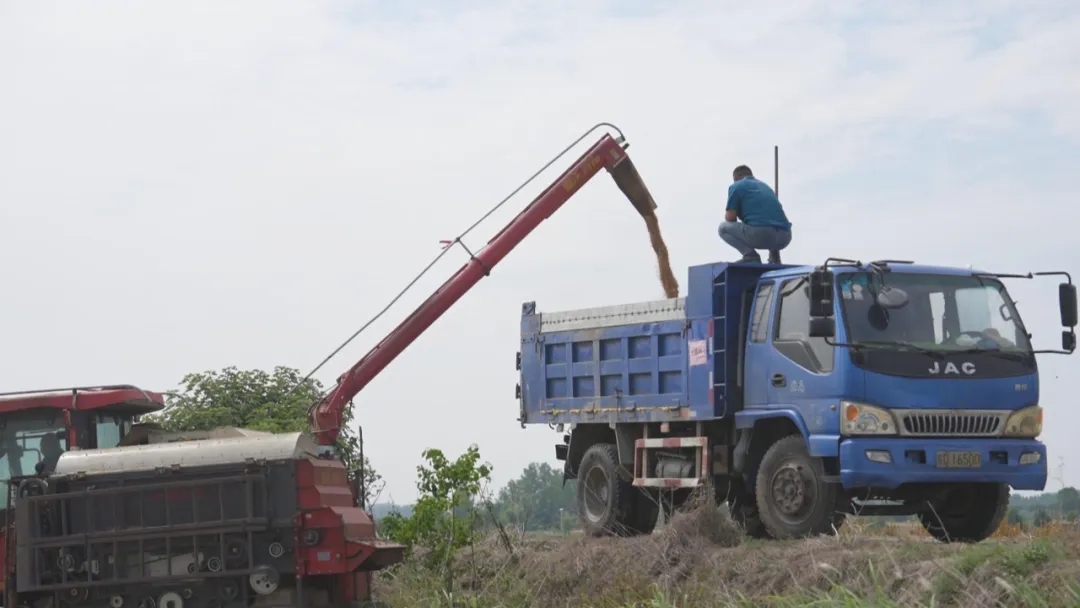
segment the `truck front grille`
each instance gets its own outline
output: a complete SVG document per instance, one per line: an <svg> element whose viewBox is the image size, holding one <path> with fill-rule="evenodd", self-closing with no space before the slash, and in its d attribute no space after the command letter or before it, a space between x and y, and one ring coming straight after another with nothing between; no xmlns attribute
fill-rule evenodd
<svg viewBox="0 0 1080 608"><path fill-rule="evenodd" d="M909 410L898 412L901 422L902 435L914 436L990 437L998 436L1002 433L1006 419L1010 412L961 410Z"/></svg>

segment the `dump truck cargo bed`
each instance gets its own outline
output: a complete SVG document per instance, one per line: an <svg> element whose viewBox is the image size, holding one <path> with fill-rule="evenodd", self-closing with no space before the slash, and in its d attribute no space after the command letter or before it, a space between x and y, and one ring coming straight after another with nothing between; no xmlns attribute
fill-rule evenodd
<svg viewBox="0 0 1080 608"><path fill-rule="evenodd" d="M685 299L674 299L543 314L525 314L522 329L523 333L521 363L525 412L529 420L589 421L604 420L653 420L677 417L679 410L689 404L687 389L687 343Z"/></svg>
<svg viewBox="0 0 1080 608"><path fill-rule="evenodd" d="M754 285L763 273L781 267L757 265L733 265L719 263L691 267L688 274L687 297L558 312L539 312L534 301L523 304L519 369L522 423L635 422L716 419L743 407L738 357L726 356L740 347L739 336L745 335L744 309L748 308Z"/></svg>

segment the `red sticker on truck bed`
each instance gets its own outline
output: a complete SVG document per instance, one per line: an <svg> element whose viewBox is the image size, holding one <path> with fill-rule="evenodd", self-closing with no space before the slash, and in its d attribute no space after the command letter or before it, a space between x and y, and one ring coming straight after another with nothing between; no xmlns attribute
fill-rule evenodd
<svg viewBox="0 0 1080 608"><path fill-rule="evenodd" d="M695 366L707 364L707 340L694 340L689 342L688 346L689 358L689 366Z"/></svg>

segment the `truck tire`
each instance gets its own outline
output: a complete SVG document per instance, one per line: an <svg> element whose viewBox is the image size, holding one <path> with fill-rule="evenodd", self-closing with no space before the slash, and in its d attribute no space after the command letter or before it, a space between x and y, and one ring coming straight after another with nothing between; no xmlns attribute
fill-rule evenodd
<svg viewBox="0 0 1080 608"><path fill-rule="evenodd" d="M627 532L631 535L647 535L652 533L658 522L661 507L659 495L639 488L633 488L634 504L633 524Z"/></svg>
<svg viewBox="0 0 1080 608"><path fill-rule="evenodd" d="M757 539L764 539L770 536L763 525L759 516L755 498L749 492L742 492L734 497L727 498L727 503L732 520L742 528L745 535Z"/></svg>
<svg viewBox="0 0 1080 608"><path fill-rule="evenodd" d="M918 515L921 524L930 535L942 542L976 543L990 537L1000 526L1006 516L1010 500L1009 484L964 484L950 492L945 501L937 504L932 503L933 509L923 512Z"/></svg>
<svg viewBox="0 0 1080 608"><path fill-rule="evenodd" d="M602 443L593 445L585 452L578 467L576 501L579 518L586 533L592 536L630 536L642 533L642 528L647 527L641 520L643 514L638 507L647 495L636 488L622 471L616 447L612 444ZM651 525L655 526L655 516Z"/></svg>
<svg viewBox="0 0 1080 608"><path fill-rule="evenodd" d="M837 535L845 522L847 518L847 513L837 511L833 513L830 527L826 530L825 534L833 536Z"/></svg>
<svg viewBox="0 0 1080 608"><path fill-rule="evenodd" d="M829 534L833 532L836 517L837 489L835 485L825 482L825 472L821 460L810 456L801 435L789 435L775 442L766 452L759 467L755 487L758 516L770 537L777 539L788 539Z"/></svg>

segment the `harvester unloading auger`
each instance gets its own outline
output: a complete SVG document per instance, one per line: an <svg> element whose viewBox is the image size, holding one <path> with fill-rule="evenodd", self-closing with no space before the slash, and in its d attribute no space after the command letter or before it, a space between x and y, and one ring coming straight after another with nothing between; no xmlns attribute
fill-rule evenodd
<svg viewBox="0 0 1080 608"><path fill-rule="evenodd" d="M626 151L628 145L620 131L613 125L602 123L593 127L504 199L464 233L448 243L461 245L470 256L469 260L412 313L338 380L336 385L312 410L310 416L315 435L321 445L332 445L337 438L345 405L379 373L494 267L544 220L553 214L587 182L603 168L610 173L616 184L649 226L651 241L658 256L661 279L668 298L678 297L678 286L670 267L655 215L656 203ZM557 160L591 133L601 127L608 127L619 133L616 138L606 134L579 158L479 251L474 254L462 240L470 231Z"/></svg>
<svg viewBox="0 0 1080 608"><path fill-rule="evenodd" d="M164 396L129 386L76 388L0 395L0 428L9 470L0 472L10 489L4 514L3 606L51 607L228 608L239 606L339 607L370 598L370 573L402 560L403 546L376 538L374 523L362 504L359 474L353 483L335 448L347 403L541 223L604 167L654 231L656 205L628 155L622 133L606 122L592 128L497 205L497 209L590 134L606 126L618 135L605 134L479 251L472 254L462 240L478 223L453 241L469 251L469 261L337 381L337 385L309 410L312 433L269 434L237 429L220 429L200 434L167 435L137 421L139 416L164 409ZM677 290L663 247L654 240L666 288ZM64 454L50 459L45 444L55 444Z"/></svg>

